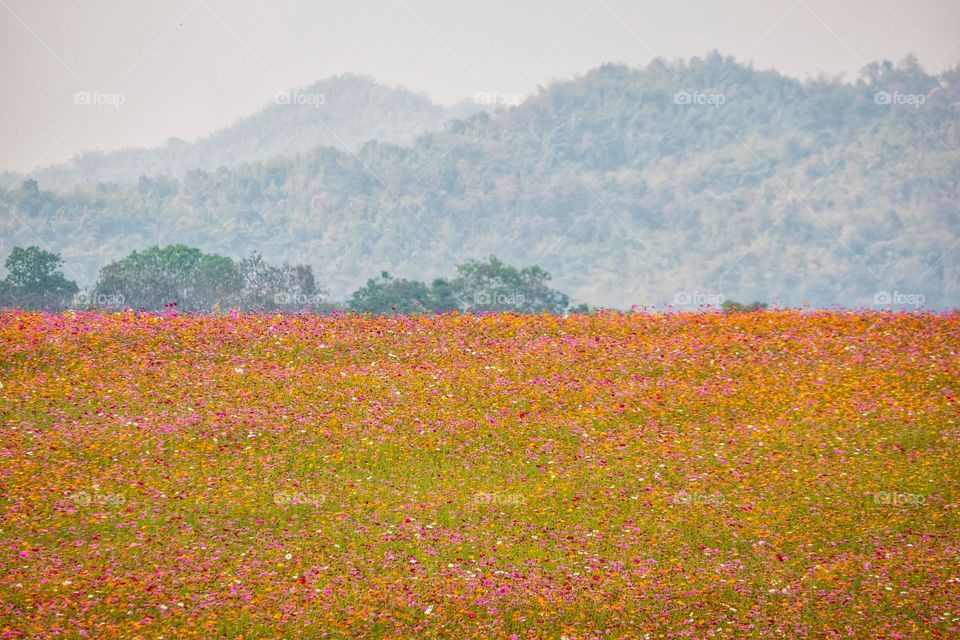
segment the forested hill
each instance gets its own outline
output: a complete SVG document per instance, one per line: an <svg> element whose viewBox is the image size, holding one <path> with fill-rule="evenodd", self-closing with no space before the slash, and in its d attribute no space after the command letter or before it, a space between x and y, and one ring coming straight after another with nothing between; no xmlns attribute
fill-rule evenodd
<svg viewBox="0 0 960 640"><path fill-rule="evenodd" d="M58 195L29 184L6 195L2 203L3 236L10 245L38 244L59 252L81 282L92 282L100 265L146 245L180 242L238 257L258 248L270 259L313 264L319 283L341 298L383 269L399 276L428 280L466 259L494 254L513 264L538 264L554 275L553 284L576 300L615 307L688 299L755 299L794 305L871 305L880 293L921 295L927 306L955 306L960 298L960 129L960 68L932 78L913 61L871 64L854 83L828 79L803 83L713 55L683 63L654 62L642 69L607 64L582 77L552 84L519 106L452 122L443 131L426 133L407 146L370 142L354 154L330 147L211 173L193 171L177 181L147 178L132 186L91 185L72 195Z"/></svg>
<svg viewBox="0 0 960 640"><path fill-rule="evenodd" d="M326 146L352 152L370 140L408 144L424 131L441 129L448 120L478 111L483 106L465 102L453 108L446 108L406 89L383 86L366 76L344 75L320 81L310 86L277 93L263 109L193 143L174 138L159 148L135 148L109 152L87 152L66 163L36 170L30 176L49 189L67 191L78 185L105 182L136 184L141 175L180 177L190 170L201 169L213 172L222 167L233 167L241 163L266 160L278 155L290 155ZM7 175L7 181L18 177Z"/></svg>

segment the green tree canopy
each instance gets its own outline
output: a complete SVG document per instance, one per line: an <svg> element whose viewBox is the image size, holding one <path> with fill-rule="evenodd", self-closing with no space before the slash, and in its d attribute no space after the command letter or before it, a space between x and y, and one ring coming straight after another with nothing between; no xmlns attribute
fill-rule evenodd
<svg viewBox="0 0 960 640"><path fill-rule="evenodd" d="M351 311L384 314L406 314L433 310L431 290L425 283L401 278L397 279L392 277L388 272L384 271L379 278L369 279L365 286L353 292L348 302L348 307Z"/></svg>
<svg viewBox="0 0 960 640"><path fill-rule="evenodd" d="M242 286L241 274L232 259L214 254L206 255L199 249L179 244L163 247L155 246L142 251L135 251L120 260L103 266L95 291L95 298L108 297L121 300L127 307L157 309L173 303L185 310L206 310L216 305L235 304Z"/></svg>
<svg viewBox="0 0 960 640"><path fill-rule="evenodd" d="M419 281L393 277L387 272L382 272L379 278L368 280L366 285L353 293L348 303L350 310L358 312L397 314L459 310L479 312L511 312L522 313L543 311L560 314L568 310L570 300L566 295L547 286L551 275L536 265L519 269L504 263L494 256L490 256L487 261L471 261L457 266L457 276L452 280L437 278L429 286Z"/></svg>
<svg viewBox="0 0 960 640"><path fill-rule="evenodd" d="M0 284L0 298L4 305L19 306L31 308L47 308L60 309L66 307L79 289L76 283L66 279L61 269L63 262L61 255L47 251L35 246L25 248L15 247L4 262L9 275Z"/></svg>
<svg viewBox="0 0 960 640"><path fill-rule="evenodd" d="M569 308L569 297L547 285L551 278L550 274L536 265L520 269L507 265L492 255L485 261L471 261L457 266L457 277L450 283L461 308L477 312L499 312L510 311L518 313L544 311L552 313L563 313Z"/></svg>

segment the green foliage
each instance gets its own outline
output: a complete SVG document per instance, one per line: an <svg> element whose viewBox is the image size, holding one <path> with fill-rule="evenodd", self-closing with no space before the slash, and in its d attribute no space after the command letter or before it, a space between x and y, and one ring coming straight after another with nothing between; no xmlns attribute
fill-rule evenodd
<svg viewBox="0 0 960 640"><path fill-rule="evenodd" d="M462 308L476 312L511 312L544 311L552 313L563 313L569 305L569 297L548 287L551 275L536 265L519 270L508 265L491 255L487 261L471 261L457 266L457 275L451 286Z"/></svg>
<svg viewBox="0 0 960 640"><path fill-rule="evenodd" d="M409 314L433 310L433 303L430 288L422 282L394 278L385 270L378 278L368 280L365 286L355 291L348 300L348 308L352 311L360 313L365 312L379 314Z"/></svg>
<svg viewBox="0 0 960 640"><path fill-rule="evenodd" d="M59 310L67 306L73 297L79 290L76 283L66 279L61 269L63 261L60 255L32 246L25 248L15 247L4 262L9 275L0 283L0 303L4 306Z"/></svg>
<svg viewBox="0 0 960 640"><path fill-rule="evenodd" d="M202 308L220 307L225 308L233 302L238 291L243 289L243 279L239 268L231 258L214 254L205 254L193 265L190 276L190 287L187 298L196 306Z"/></svg>
<svg viewBox="0 0 960 640"><path fill-rule="evenodd" d="M246 309L297 309L330 310L334 307L326 301L326 292L317 288L312 269L309 265L289 265L273 266L268 264L259 253L255 252L240 261L238 270L242 287L240 298L240 307Z"/></svg>
<svg viewBox="0 0 960 640"><path fill-rule="evenodd" d="M185 311L198 311L233 308L252 309L299 309L330 310L333 306L325 302L326 293L317 288L310 265L270 265L256 252L236 263L231 258L215 254L204 254L198 249L181 245L171 245L163 248L155 246L140 252L135 251L122 259L104 266L91 299L133 308L160 309L172 304Z"/></svg>
<svg viewBox="0 0 960 640"><path fill-rule="evenodd" d="M454 310L480 312L512 312L521 313L543 311L551 313L564 313L570 304L567 296L547 287L551 275L537 266L519 269L508 265L491 255L487 261L471 261L457 266L457 276L452 280L436 278L429 287L421 281L394 278L385 270L378 278L368 280L366 285L353 292L347 305L351 311L383 314L402 314L424 312L442 312Z"/></svg>
<svg viewBox="0 0 960 640"><path fill-rule="evenodd" d="M452 283L446 279L442 278L437 278L431 284L429 298L431 309L438 312L445 312L460 309L460 304L454 287Z"/></svg>
<svg viewBox="0 0 960 640"><path fill-rule="evenodd" d="M765 310L768 306L766 303L757 301L748 304L744 304L730 300L725 300L722 304L722 311L725 313L741 313Z"/></svg>
<svg viewBox="0 0 960 640"><path fill-rule="evenodd" d="M187 294L192 285L192 272L202 256L201 250L183 245L172 245L162 248L156 245L140 252L135 251L118 261L107 264L101 270L94 292L96 298L111 298L133 308L159 309L169 304L176 304L184 309L188 309Z"/></svg>

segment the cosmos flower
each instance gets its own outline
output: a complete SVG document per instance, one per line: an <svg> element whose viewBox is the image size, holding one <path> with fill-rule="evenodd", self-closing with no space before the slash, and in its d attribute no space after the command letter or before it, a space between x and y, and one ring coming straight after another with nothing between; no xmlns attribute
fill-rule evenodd
<svg viewBox="0 0 960 640"><path fill-rule="evenodd" d="M351 315L0 313L0 549L0 637L175 638L531 638L960 637L957 482L960 472L960 314L783 311L748 314L445 315L383 318Z"/></svg>

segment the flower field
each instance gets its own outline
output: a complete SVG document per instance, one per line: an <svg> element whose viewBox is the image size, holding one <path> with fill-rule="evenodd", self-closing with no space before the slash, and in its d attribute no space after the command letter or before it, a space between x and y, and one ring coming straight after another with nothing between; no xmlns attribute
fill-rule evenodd
<svg viewBox="0 0 960 640"><path fill-rule="evenodd" d="M356 316L0 313L0 638L960 638L960 314L773 311L747 314L448 315L383 318Z"/></svg>

